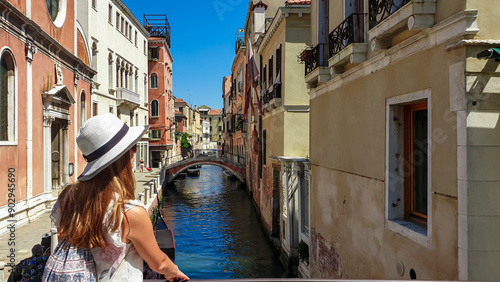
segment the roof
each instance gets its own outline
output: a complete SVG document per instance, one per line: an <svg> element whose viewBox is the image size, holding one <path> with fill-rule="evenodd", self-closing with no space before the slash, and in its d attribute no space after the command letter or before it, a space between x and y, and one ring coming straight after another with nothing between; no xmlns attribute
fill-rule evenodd
<svg viewBox="0 0 500 282"><path fill-rule="evenodd" d="M175 111L175 114L178 115L183 115L183 113L179 111Z"/></svg>
<svg viewBox="0 0 500 282"><path fill-rule="evenodd" d="M184 105L187 105L187 101L186 103L182 98L176 98L175 100L175 104L178 105L182 105L180 104Z"/></svg>
<svg viewBox="0 0 500 282"><path fill-rule="evenodd" d="M209 115L220 115L222 114L222 110L220 109L211 109L209 113Z"/></svg>
<svg viewBox="0 0 500 282"><path fill-rule="evenodd" d="M286 6L293 5L309 5L311 4L311 0L287 0L285 3Z"/></svg>

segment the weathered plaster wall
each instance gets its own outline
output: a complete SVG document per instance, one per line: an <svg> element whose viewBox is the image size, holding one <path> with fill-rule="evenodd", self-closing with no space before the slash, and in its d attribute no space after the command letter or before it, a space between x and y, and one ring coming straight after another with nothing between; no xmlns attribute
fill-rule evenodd
<svg viewBox="0 0 500 282"><path fill-rule="evenodd" d="M414 269L418 279L457 279L458 268L457 247L458 242L457 159L456 113L450 111L449 66L466 58L457 54L448 55L444 44L391 62L388 66L359 77L351 82L343 82L340 87L327 91L328 85L314 91L322 93L311 100L311 160L313 164L311 195L311 227L317 234L317 241L311 243L311 253L317 256L318 266L311 265L311 277L331 278L402 279L396 272L396 264L402 260L407 270ZM420 244L385 227L385 187L386 105L386 98L428 89L432 92L428 107L431 112L431 177L432 223L429 227L430 243L428 247ZM321 265L333 259L338 271L326 271ZM321 252L326 252L328 257L320 257ZM403 279L410 279L407 271Z"/></svg>

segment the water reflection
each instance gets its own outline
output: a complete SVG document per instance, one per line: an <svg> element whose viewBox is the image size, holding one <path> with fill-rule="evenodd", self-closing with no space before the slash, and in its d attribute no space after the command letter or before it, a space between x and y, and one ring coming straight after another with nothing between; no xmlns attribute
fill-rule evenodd
<svg viewBox="0 0 500 282"><path fill-rule="evenodd" d="M201 169L200 176L187 178L175 181L175 186L165 191L164 203L162 211L168 225L173 229L176 241L176 262L182 271L193 279L267 278L280 278L285 271L273 249L262 230L258 215L244 187L240 186L240 182L226 179L221 168L216 166L203 165Z"/></svg>

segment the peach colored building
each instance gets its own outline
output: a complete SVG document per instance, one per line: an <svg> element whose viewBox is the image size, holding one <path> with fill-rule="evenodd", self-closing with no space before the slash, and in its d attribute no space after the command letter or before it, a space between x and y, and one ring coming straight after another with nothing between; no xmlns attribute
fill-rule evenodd
<svg viewBox="0 0 500 282"><path fill-rule="evenodd" d="M89 51L82 34L75 21L75 10L76 4L74 0L60 1L58 8L45 1L0 1L0 10L8 12L8 17L3 16L0 36L0 181L5 184L0 187L0 193L6 196L0 197L0 230L6 231L5 227L13 222L18 226L28 222L51 207L57 196L60 187L69 182L74 182L85 166L85 161L77 149L75 138L80 124L90 117L91 107L92 79L96 72L89 67Z"/></svg>

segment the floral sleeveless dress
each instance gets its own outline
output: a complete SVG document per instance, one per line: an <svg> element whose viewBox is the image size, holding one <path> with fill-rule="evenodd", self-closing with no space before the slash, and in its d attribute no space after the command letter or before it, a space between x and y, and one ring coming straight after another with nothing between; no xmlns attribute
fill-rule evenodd
<svg viewBox="0 0 500 282"><path fill-rule="evenodd" d="M114 232L109 232L105 237L107 245L106 247L100 247L91 249L94 259L96 267L98 281L143 281L143 260L138 254L134 247L131 243L127 244L121 241L121 226ZM135 207L141 207L146 209L139 201L131 200L125 206L125 212ZM113 201L110 204L111 209L109 209L105 217L105 221L108 219L112 211ZM123 222L123 213L122 218L121 222Z"/></svg>

